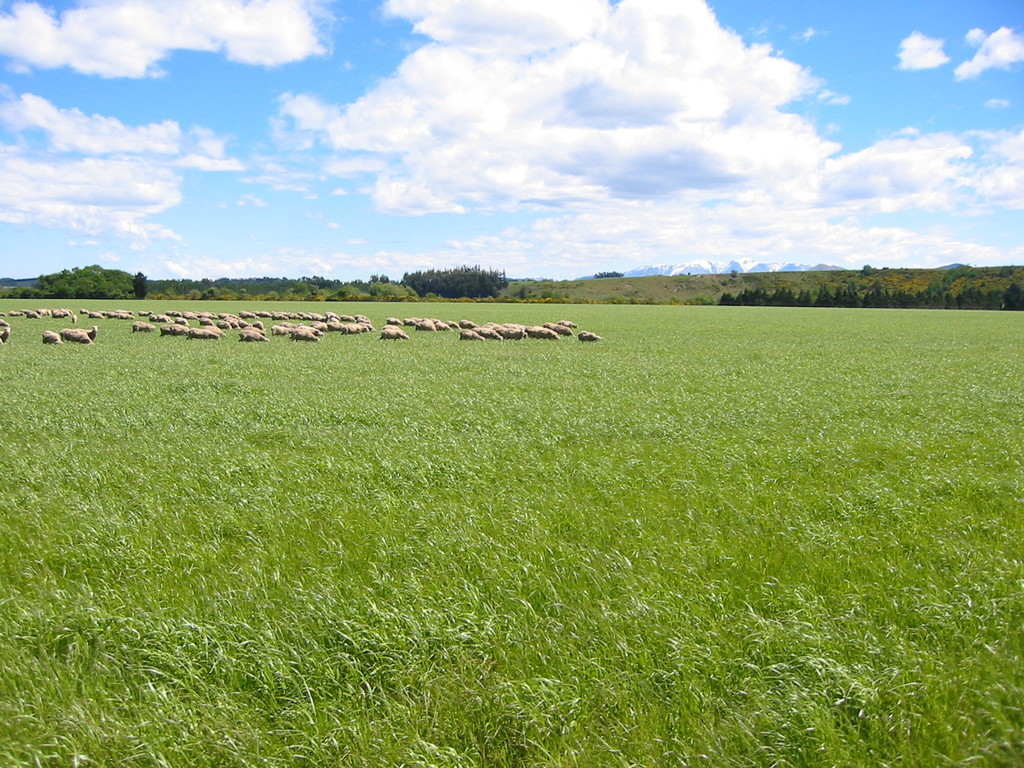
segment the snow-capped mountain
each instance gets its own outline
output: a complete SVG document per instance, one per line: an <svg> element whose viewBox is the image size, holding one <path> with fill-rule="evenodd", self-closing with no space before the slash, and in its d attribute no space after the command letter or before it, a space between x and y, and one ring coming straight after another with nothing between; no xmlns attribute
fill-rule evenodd
<svg viewBox="0 0 1024 768"><path fill-rule="evenodd" d="M845 268L825 264L805 265L788 262L779 262L775 263L757 262L751 259L742 259L725 262L717 262L706 260L697 260L685 263L672 265L657 265L638 268L624 272L624 276L633 277L656 275L709 274L761 272L796 271L823 271L840 270Z"/></svg>

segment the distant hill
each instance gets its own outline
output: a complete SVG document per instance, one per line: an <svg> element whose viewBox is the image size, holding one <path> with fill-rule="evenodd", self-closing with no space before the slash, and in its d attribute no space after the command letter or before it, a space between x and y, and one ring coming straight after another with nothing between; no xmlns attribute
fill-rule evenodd
<svg viewBox="0 0 1024 768"><path fill-rule="evenodd" d="M17 288L34 287L38 282L38 278L17 279L11 278L0 278L0 288Z"/></svg>
<svg viewBox="0 0 1024 768"><path fill-rule="evenodd" d="M1024 267L959 267L949 269L895 269L866 267L860 270L841 269L833 270L824 269L761 271L733 271L714 273L609 277L598 279L515 281L501 292L499 299L537 301L595 303L680 304L718 304L724 294L738 295L746 291L763 290L769 294L784 288L798 294L805 291L814 296L824 287L834 294L839 291L902 293L915 294L930 291L954 296L1001 293L1014 284L1024 288Z"/></svg>

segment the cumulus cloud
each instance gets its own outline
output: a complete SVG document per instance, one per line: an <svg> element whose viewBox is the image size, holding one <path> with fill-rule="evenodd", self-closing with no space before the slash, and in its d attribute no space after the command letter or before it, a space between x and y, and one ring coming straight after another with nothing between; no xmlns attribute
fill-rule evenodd
<svg viewBox="0 0 1024 768"><path fill-rule="evenodd" d="M949 210L956 206L955 196L964 175L963 162L972 157L973 149L961 139L951 134L934 134L923 136L916 135L883 140L864 150L828 160L824 164L821 176L822 201L826 203L860 207L867 206L875 211L890 212L914 208L936 210Z"/></svg>
<svg viewBox="0 0 1024 768"><path fill-rule="evenodd" d="M413 22L415 31L439 42L458 46L467 50L521 54L564 46L589 36L607 23L607 10L605 0L577 0L559 3L548 0L518 0L512 3L505 0L388 0L384 8L388 14Z"/></svg>
<svg viewBox="0 0 1024 768"><path fill-rule="evenodd" d="M945 40L931 38L919 32L915 31L900 43L898 68L904 70L919 70L936 68L949 62L950 60L943 50Z"/></svg>
<svg viewBox="0 0 1024 768"><path fill-rule="evenodd" d="M988 36L982 29L972 29L965 38L969 44L980 49L972 59L959 65L955 70L955 76L957 80L976 78L988 69L1009 69L1013 64L1024 61L1024 37L1008 27L1002 27Z"/></svg>
<svg viewBox="0 0 1024 768"><path fill-rule="evenodd" d="M998 131L978 134L978 139L982 147L982 163L973 176L972 183L978 194L989 203L994 203L1002 207L1017 210L1024 210L1024 131Z"/></svg>
<svg viewBox="0 0 1024 768"><path fill-rule="evenodd" d="M326 52L316 27L323 14L319 0L179 0L171 4L162 0L94 0L58 14L37 2L16 2L9 13L0 13L0 53L13 58L21 67L45 69L69 67L81 73L110 77L144 77L162 74L158 64L175 50L222 52L230 60L252 65L275 66Z"/></svg>
<svg viewBox="0 0 1024 768"><path fill-rule="evenodd" d="M379 208L399 214L533 205L545 206L737 188L762 180L804 173L838 148L818 137L811 123L781 107L814 94L821 85L806 70L776 55L768 45L747 46L738 35L722 28L704 2L625 0L613 6L601 0L564 4L538 1L511 5L491 0L391 0L387 11L407 18L434 40L411 54L392 77L349 106L328 105L311 94L287 94L280 103L280 120L296 135L327 144L341 155L375 156L387 165L372 180L373 195Z"/></svg>
<svg viewBox="0 0 1024 768"><path fill-rule="evenodd" d="M180 178L166 168L154 167L142 160L131 158L87 158L75 160L29 158L17 148L0 148L0 221L19 224L30 223L51 227L63 227L78 232L93 235L110 233L146 242L153 237L177 237L170 230L146 221L147 217L177 205L181 202Z"/></svg>
<svg viewBox="0 0 1024 768"><path fill-rule="evenodd" d="M17 132L32 130L42 131L48 135L52 149L59 152L74 152L91 155L112 154L150 154L171 155L181 152L182 133L178 124L170 120L138 127L125 126L119 119L97 115L87 116L77 109L59 109L47 100L33 94L23 94L20 98L0 103L0 121L10 130Z"/></svg>
<svg viewBox="0 0 1024 768"><path fill-rule="evenodd" d="M8 99L0 102L0 124L19 139L19 145L0 146L0 221L56 227L92 234L112 234L130 239L136 247L144 245L154 238L178 238L173 232L149 221L151 217L181 203L181 177L176 169L196 169L206 171L241 170L243 165L225 154L225 140L202 126L183 131L177 122L169 120L140 126L129 126L117 119L101 115L88 115L77 109L63 109L34 94L6 94ZM41 147L25 138L39 132L47 139Z"/></svg>
<svg viewBox="0 0 1024 768"><path fill-rule="evenodd" d="M63 109L34 94L23 94L19 97L0 102L0 123L13 133L40 131L48 137L49 150L53 152L96 156L103 155L143 155L174 159L175 165L203 170L242 170L242 163L225 156L225 140L208 129L196 127L185 133L176 121L167 120L140 126L127 126L116 118L99 115L87 115L76 109Z"/></svg>

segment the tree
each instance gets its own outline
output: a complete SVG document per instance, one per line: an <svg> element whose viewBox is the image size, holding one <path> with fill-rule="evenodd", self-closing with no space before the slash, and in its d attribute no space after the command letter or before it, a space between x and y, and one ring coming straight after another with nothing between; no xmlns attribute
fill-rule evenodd
<svg viewBox="0 0 1024 768"><path fill-rule="evenodd" d="M148 293L148 281L146 276L141 271L135 274L133 281L133 291L136 299L145 299Z"/></svg>
<svg viewBox="0 0 1024 768"><path fill-rule="evenodd" d="M458 268L442 270L431 270L407 273L403 277L401 284L412 289L419 297L432 293L444 298L477 298L496 297L500 291L509 284L505 273L494 270L485 270L478 266L472 267L464 266Z"/></svg>
<svg viewBox="0 0 1024 768"><path fill-rule="evenodd" d="M1015 310L1019 311L1024 310L1024 290L1019 283L1013 283L1004 291L1002 305L1004 310Z"/></svg>

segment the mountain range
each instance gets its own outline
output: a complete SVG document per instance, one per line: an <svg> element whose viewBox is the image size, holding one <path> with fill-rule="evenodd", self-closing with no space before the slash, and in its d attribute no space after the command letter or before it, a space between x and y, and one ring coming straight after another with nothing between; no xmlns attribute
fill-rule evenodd
<svg viewBox="0 0 1024 768"><path fill-rule="evenodd" d="M685 263L670 265L656 265L637 268L623 273L627 277L638 277L654 275L717 274L736 272L741 273L766 272L821 271L833 271L846 269L842 267L824 264L810 265L797 264L790 262L758 262L751 259L743 259L724 262L717 262L706 260L697 260Z"/></svg>

